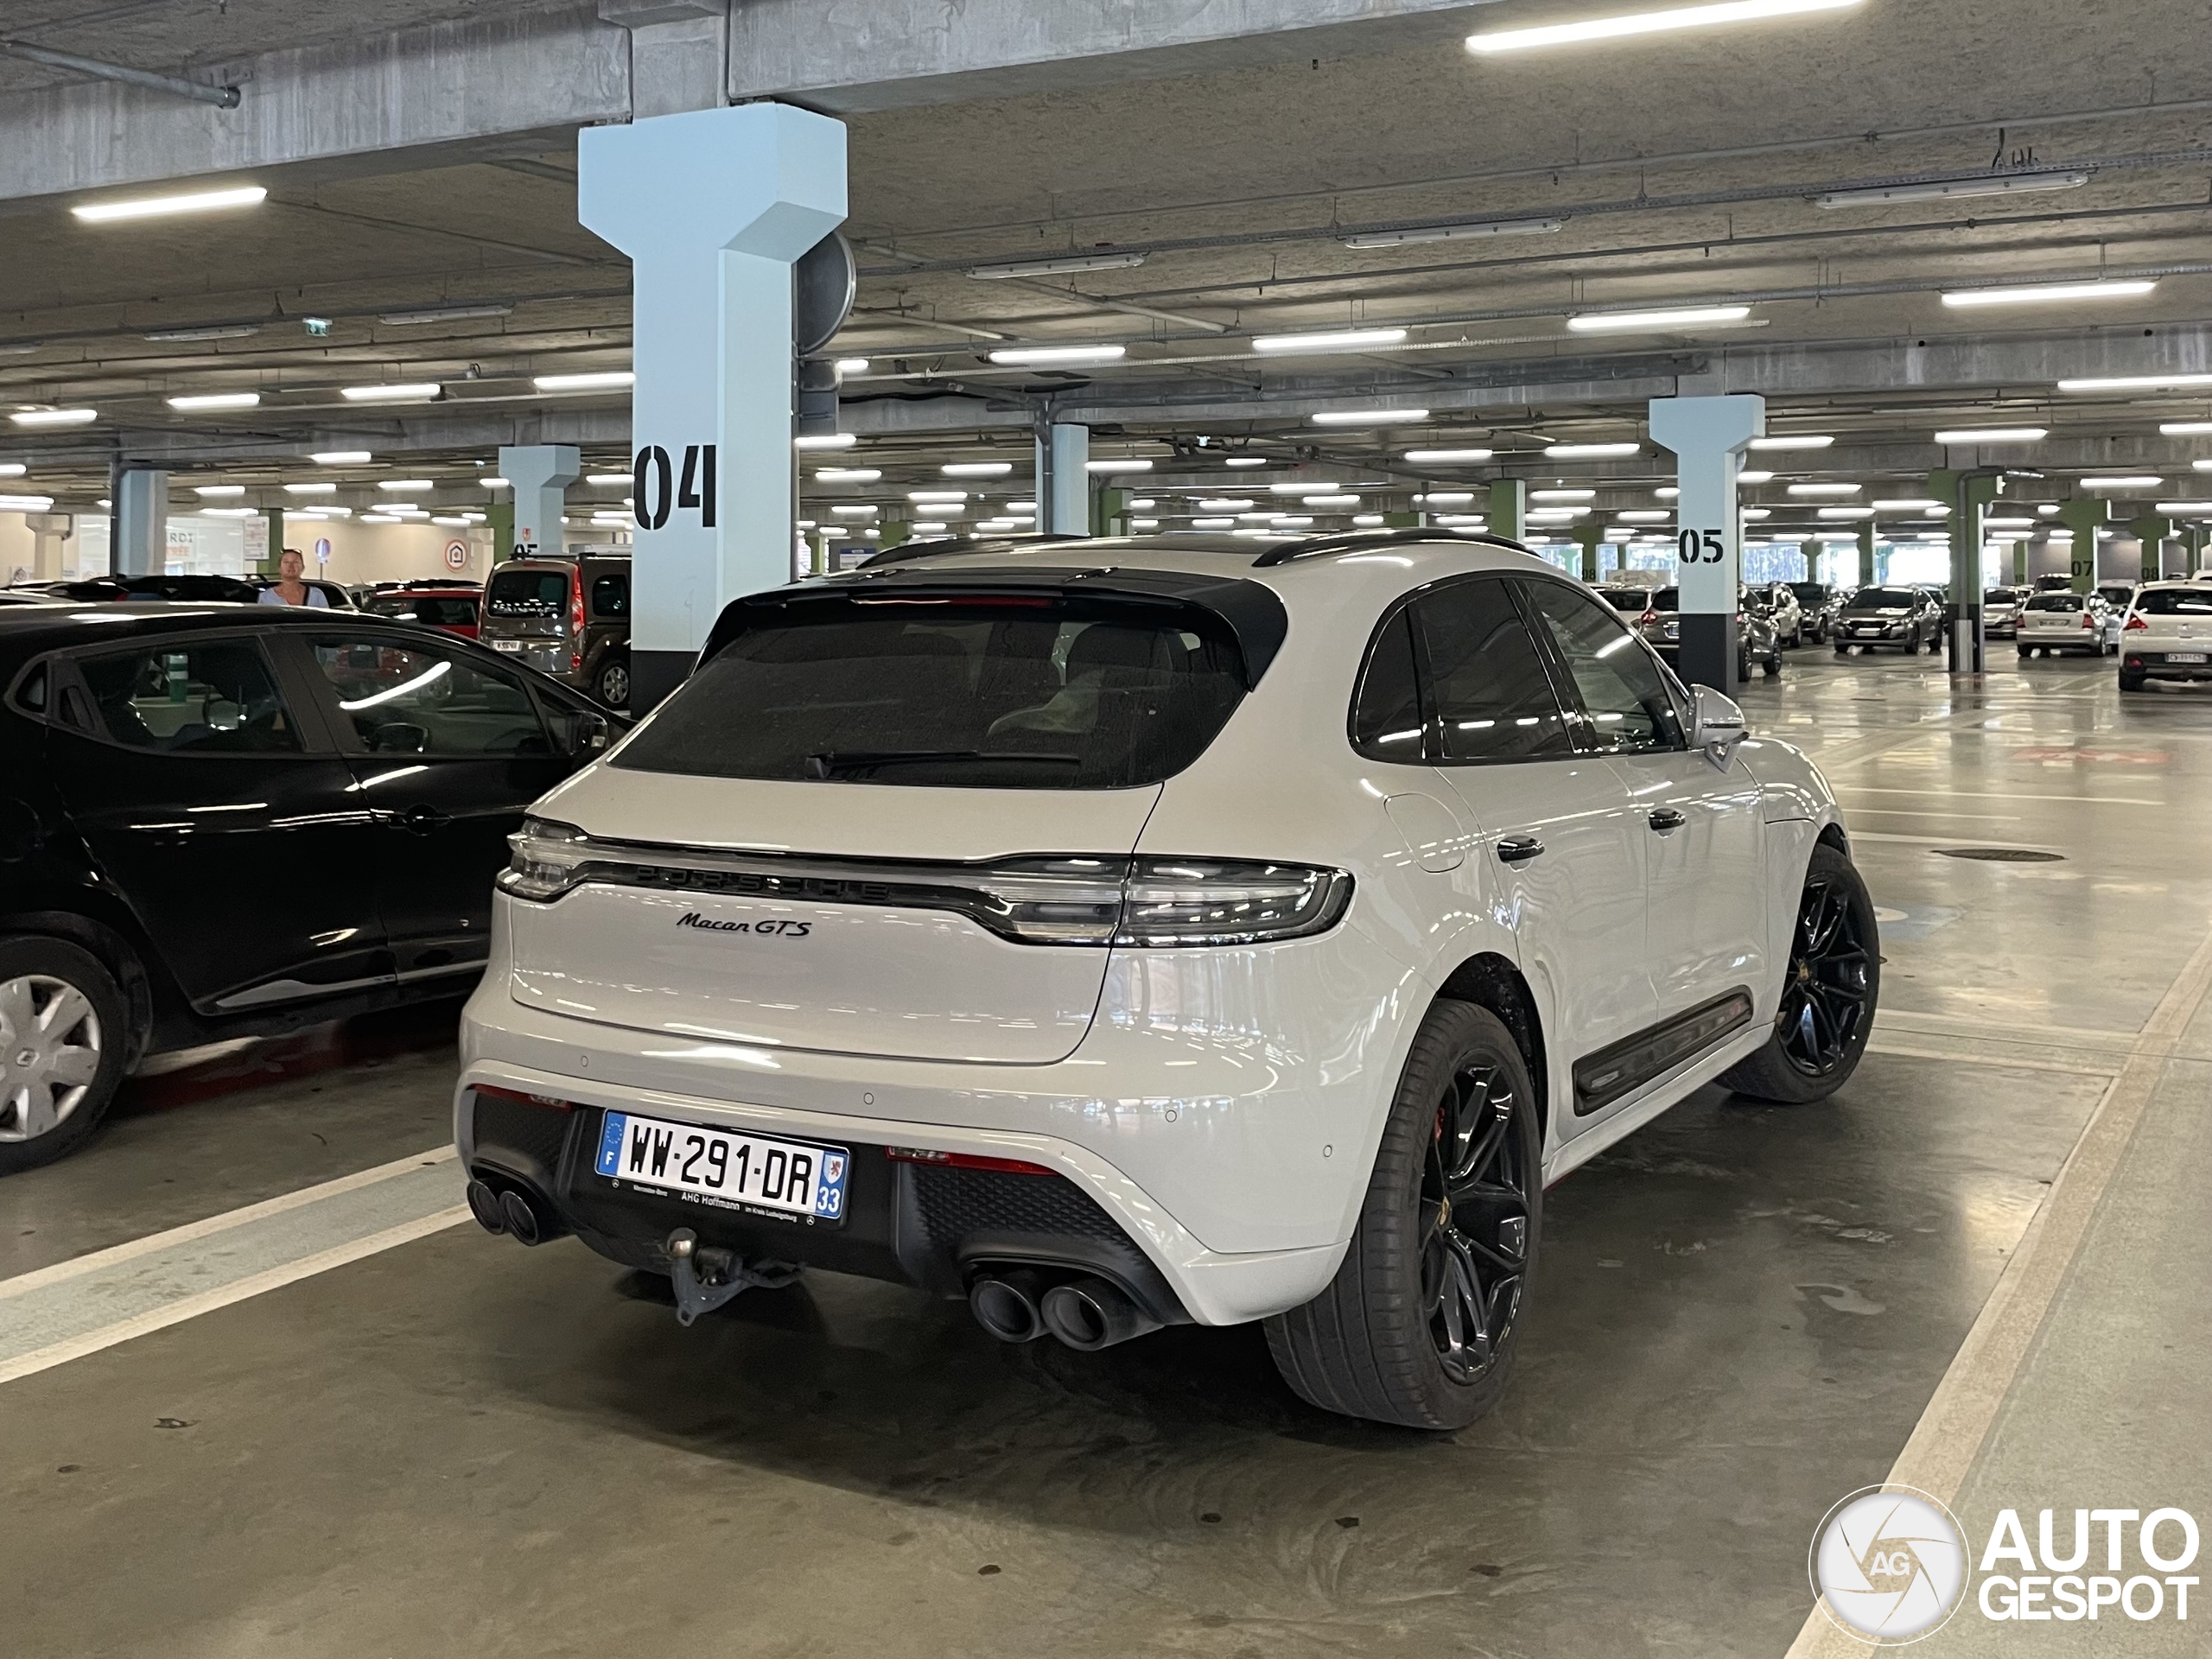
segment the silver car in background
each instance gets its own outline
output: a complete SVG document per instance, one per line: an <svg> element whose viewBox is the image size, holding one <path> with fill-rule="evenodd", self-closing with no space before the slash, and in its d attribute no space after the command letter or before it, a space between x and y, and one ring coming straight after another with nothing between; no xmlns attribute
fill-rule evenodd
<svg viewBox="0 0 2212 1659"><path fill-rule="evenodd" d="M2024 659L2038 652L2080 652L2101 657L2119 648L2124 620L2100 594L2055 590L2035 594L2026 601L2017 631L2018 653Z"/></svg>

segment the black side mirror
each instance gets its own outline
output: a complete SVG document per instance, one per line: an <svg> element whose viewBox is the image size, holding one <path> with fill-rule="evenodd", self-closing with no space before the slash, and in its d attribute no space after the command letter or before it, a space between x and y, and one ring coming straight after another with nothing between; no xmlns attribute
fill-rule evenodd
<svg viewBox="0 0 2212 1659"><path fill-rule="evenodd" d="M572 755L588 758L604 753L612 741L613 732L612 723L605 715L581 710L575 717L570 750Z"/></svg>

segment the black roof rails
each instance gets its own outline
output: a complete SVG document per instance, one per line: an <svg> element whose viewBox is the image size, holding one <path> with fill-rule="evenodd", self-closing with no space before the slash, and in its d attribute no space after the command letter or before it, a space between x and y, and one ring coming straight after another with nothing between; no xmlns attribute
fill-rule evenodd
<svg viewBox="0 0 2212 1659"><path fill-rule="evenodd" d="M1381 530L1305 538L1271 548L1254 562L1254 569L1274 568L1309 558L1409 543L1465 542L1491 545L1526 554L1532 550L1519 542L1486 533L1463 533L1447 527Z"/></svg>
<svg viewBox="0 0 2212 1659"><path fill-rule="evenodd" d="M1015 536L935 538L894 547L870 556L854 569L865 569L931 557L968 552L982 547L1001 547L1097 539L1090 536L1063 533L1047 533Z"/></svg>

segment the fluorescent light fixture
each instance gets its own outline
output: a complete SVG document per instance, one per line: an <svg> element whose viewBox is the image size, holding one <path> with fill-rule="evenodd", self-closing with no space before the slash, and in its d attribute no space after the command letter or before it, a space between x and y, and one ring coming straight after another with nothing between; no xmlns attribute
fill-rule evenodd
<svg viewBox="0 0 2212 1659"><path fill-rule="evenodd" d="M1548 457L1554 459L1592 459L1624 458L1639 455L1643 453L1643 445L1634 442L1591 442L1587 443L1563 443L1548 446L1545 451Z"/></svg>
<svg viewBox="0 0 2212 1659"><path fill-rule="evenodd" d="M1877 499L1872 505L1872 510L1881 512L1929 512L1945 505L1934 499L1913 498Z"/></svg>
<svg viewBox="0 0 2212 1659"><path fill-rule="evenodd" d="M383 314L379 319L385 324L397 326L429 325L454 321L506 316L512 313L513 306L508 303L485 303L423 310Z"/></svg>
<svg viewBox="0 0 2212 1659"><path fill-rule="evenodd" d="M155 343L184 343L252 336L260 333L260 325L219 325L149 332L142 337L148 341Z"/></svg>
<svg viewBox="0 0 2212 1659"><path fill-rule="evenodd" d="M1314 518L1308 515L1278 514L1274 517L1273 524L1279 527L1300 528L1310 527L1314 522Z"/></svg>
<svg viewBox="0 0 2212 1659"><path fill-rule="evenodd" d="M2212 472L2212 460L2199 459L2192 462L2193 469L2199 472Z"/></svg>
<svg viewBox="0 0 2212 1659"><path fill-rule="evenodd" d="M2037 521L2034 518L2008 516L1986 517L1984 520L1985 528L2032 529ZM1884 504L1877 503L1878 508Z"/></svg>
<svg viewBox="0 0 2212 1659"><path fill-rule="evenodd" d="M988 264L969 268L966 274L972 278L982 280L1006 280L1109 270L1134 269L1145 264L1149 253L1142 251L1058 257L1045 259Z"/></svg>
<svg viewBox="0 0 2212 1659"><path fill-rule="evenodd" d="M634 385L635 372L628 371L607 371L533 376L532 387L540 391L575 391L626 388Z"/></svg>
<svg viewBox="0 0 2212 1659"><path fill-rule="evenodd" d="M2212 422L2175 422L2161 423L2159 430L2163 436L2188 436L2212 435Z"/></svg>
<svg viewBox="0 0 2212 1659"><path fill-rule="evenodd" d="M1415 409L1389 409L1363 410L1332 410L1316 413L1311 418L1314 425L1346 428L1423 423L1429 418L1430 411L1424 408Z"/></svg>
<svg viewBox="0 0 2212 1659"><path fill-rule="evenodd" d="M1339 482L1332 480L1307 480L1298 481L1272 482L1268 486L1270 493L1279 495L1296 495L1336 490L1343 487Z"/></svg>
<svg viewBox="0 0 2212 1659"><path fill-rule="evenodd" d="M512 487L509 480L502 477L495 475L486 475L479 477L477 482L480 486L488 489L507 488Z"/></svg>
<svg viewBox="0 0 2212 1659"><path fill-rule="evenodd" d="M373 460L371 451L333 451L311 453L308 459L320 466L336 467L366 465Z"/></svg>
<svg viewBox="0 0 2212 1659"><path fill-rule="evenodd" d="M2038 285L2023 285L1948 291L1942 295L1944 306L1963 308L2139 298L2153 293L2158 284L2153 281L2113 280Z"/></svg>
<svg viewBox="0 0 2212 1659"><path fill-rule="evenodd" d="M1086 471L1094 475L1132 474L1148 472L1154 469L1154 462L1150 459L1124 459L1092 460L1086 462Z"/></svg>
<svg viewBox="0 0 2212 1659"><path fill-rule="evenodd" d="M1751 507L1740 509L1739 517L1747 521L1765 520L1772 516L1770 509Z"/></svg>
<svg viewBox="0 0 2212 1659"><path fill-rule="evenodd" d="M1403 459L1413 464L1466 464L1487 461L1493 458L1495 452L1492 448L1462 448L1414 449L1404 452Z"/></svg>
<svg viewBox="0 0 2212 1659"><path fill-rule="evenodd" d="M816 469L815 476L817 480L841 483L868 483L880 480L883 475L880 469L870 467L826 467Z"/></svg>
<svg viewBox="0 0 2212 1659"><path fill-rule="evenodd" d="M836 371L840 376L865 374L872 365L868 358L847 358L836 359L834 365Z"/></svg>
<svg viewBox="0 0 2212 1659"><path fill-rule="evenodd" d="M1130 522L1133 530L1156 530L1160 528L1161 521L1155 517L1133 518Z"/></svg>
<svg viewBox="0 0 2212 1659"><path fill-rule="evenodd" d="M405 383L341 388L340 396L347 401L360 403L392 403L432 401L441 397L442 387L439 383Z"/></svg>
<svg viewBox="0 0 2212 1659"><path fill-rule="evenodd" d="M1738 483L1745 485L1762 485L1772 481L1777 475L1774 472L1766 470L1740 471L1738 474Z"/></svg>
<svg viewBox="0 0 2212 1659"><path fill-rule="evenodd" d="M1357 494L1332 494L1328 495L1308 495L1302 498L1302 505L1324 510L1341 510L1358 505L1362 498Z"/></svg>
<svg viewBox="0 0 2212 1659"><path fill-rule="evenodd" d="M24 463L11 462L0 464L0 477L22 477L27 473L27 467Z"/></svg>
<svg viewBox="0 0 2212 1659"><path fill-rule="evenodd" d="M1825 520L1857 519L1872 518L1876 510L1866 506L1824 506L1818 509L1817 517Z"/></svg>
<svg viewBox="0 0 2212 1659"><path fill-rule="evenodd" d="M470 521L457 515L433 515L429 522L436 524L456 527L466 526ZM622 522L618 517L613 522ZM600 518L594 518L594 522L601 522Z"/></svg>
<svg viewBox="0 0 2212 1659"><path fill-rule="evenodd" d="M1413 499L1415 504L1433 507L1452 507L1471 505L1476 499L1472 492L1433 492L1416 495Z"/></svg>
<svg viewBox="0 0 2212 1659"><path fill-rule="evenodd" d="M907 499L913 503L957 504L965 502L969 498L966 491L950 491L924 490L908 492Z"/></svg>
<svg viewBox="0 0 2212 1659"><path fill-rule="evenodd" d="M1675 514L1669 512L1647 511L1623 512L1617 516L1623 523L1636 524L1669 524L1673 521Z"/></svg>
<svg viewBox="0 0 2212 1659"><path fill-rule="evenodd" d="M1835 436L1825 435L1785 435L1758 438L1751 441L1749 447L1751 450L1770 452L1814 450L1823 449L1832 447L1836 442Z"/></svg>
<svg viewBox="0 0 2212 1659"><path fill-rule="evenodd" d="M1510 235L1557 233L1567 221L1560 218L1531 218L1526 219L1477 221L1442 226L1425 226L1401 229L1357 232L1339 238L1347 249L1363 250Z"/></svg>
<svg viewBox="0 0 2212 1659"><path fill-rule="evenodd" d="M800 435L793 439L793 448L803 451L835 450L852 448L857 442L857 435L849 433Z"/></svg>
<svg viewBox="0 0 2212 1659"><path fill-rule="evenodd" d="M1833 192L1816 198L1818 207L1828 209L2054 191L2082 188L2089 182L2090 174L2085 171L2045 171L2042 172L1969 177Z"/></svg>
<svg viewBox="0 0 2212 1659"><path fill-rule="evenodd" d="M416 493L431 490L435 487L435 481L429 480L394 480L379 481L376 486L381 491L391 493Z"/></svg>
<svg viewBox="0 0 2212 1659"><path fill-rule="evenodd" d="M1800 14L1844 10L1856 5L1859 0L1723 0L1719 3L1611 16L1559 24L1489 31L1467 37L1467 48L1479 55L1747 22Z"/></svg>
<svg viewBox="0 0 2212 1659"><path fill-rule="evenodd" d="M2166 374L2062 379L2056 384L2060 391L2076 392L2141 391L2193 387L2212 387L2212 373L2179 372Z"/></svg>
<svg viewBox="0 0 2212 1659"><path fill-rule="evenodd" d="M1934 440L1941 445L1986 445L2029 443L2039 442L2048 437L2048 429L2041 428L2000 428L1997 429L1966 429L1938 432Z"/></svg>
<svg viewBox="0 0 2212 1659"><path fill-rule="evenodd" d="M1233 517L1213 516L1193 519L1193 527L1201 530L1220 530L1233 529L1237 522Z"/></svg>
<svg viewBox="0 0 2212 1659"><path fill-rule="evenodd" d="M1730 324L1747 320L1751 313L1749 305L1713 305L1647 310L1586 313L1570 316L1567 321L1568 330L1578 333L1598 333L1662 331Z"/></svg>
<svg viewBox="0 0 2212 1659"><path fill-rule="evenodd" d="M836 505L830 509L832 515L838 517L864 518L876 516L880 510L875 505Z"/></svg>
<svg viewBox="0 0 2212 1659"><path fill-rule="evenodd" d="M1792 484L1788 486L1788 493L1795 497L1845 496L1860 493L1864 486L1854 483L1814 482Z"/></svg>
<svg viewBox="0 0 2212 1659"><path fill-rule="evenodd" d="M216 190L77 205L70 210L81 221L99 223L257 205L266 200L267 188L251 185Z"/></svg>
<svg viewBox="0 0 2212 1659"><path fill-rule="evenodd" d="M1552 488L1532 491L1529 495L1529 499L1541 502L1575 502L1593 500L1597 491L1588 488Z"/></svg>
<svg viewBox="0 0 2212 1659"><path fill-rule="evenodd" d="M989 351L988 359L995 364L1019 366L1046 366L1061 365L1100 364L1118 361L1126 356L1125 346L1099 344L1083 346L1011 347Z"/></svg>
<svg viewBox="0 0 2212 1659"><path fill-rule="evenodd" d="M1194 504L1199 512L1210 513L1234 513L1252 509L1256 504L1253 499L1236 498L1215 498L1198 500Z"/></svg>
<svg viewBox="0 0 2212 1659"><path fill-rule="evenodd" d="M1528 522L1545 524L1566 524L1589 515L1588 508L1548 508L1531 511L1526 516Z"/></svg>
<svg viewBox="0 0 2212 1659"><path fill-rule="evenodd" d="M299 495L321 495L334 493L338 486L335 483L323 482L287 483L282 486L285 493Z"/></svg>
<svg viewBox="0 0 2212 1659"><path fill-rule="evenodd" d="M1356 527L1365 528L1373 528L1381 527L1386 524L1385 515L1376 513L1365 513L1354 516L1352 522Z"/></svg>
<svg viewBox="0 0 2212 1659"><path fill-rule="evenodd" d="M233 484L219 484L193 486L194 493L203 498L231 498L242 497L245 493L245 486Z"/></svg>
<svg viewBox="0 0 2212 1659"><path fill-rule="evenodd" d="M2164 482L2163 477L2157 475L2117 475L2096 477L2085 477L2078 480L2080 486L2088 489L2146 489L2154 488Z"/></svg>
<svg viewBox="0 0 2212 1659"><path fill-rule="evenodd" d="M29 495L6 494L0 496L0 512L43 512L52 506L54 498L44 495Z"/></svg>
<svg viewBox="0 0 2212 1659"><path fill-rule="evenodd" d="M938 521L915 521L908 526L912 532L921 535L936 535L944 533L950 526L945 523Z"/></svg>
<svg viewBox="0 0 2212 1659"><path fill-rule="evenodd" d="M168 397L165 401L170 408L181 411L213 410L251 408L257 406L261 400L259 393L251 391L190 395Z"/></svg>
<svg viewBox="0 0 2212 1659"><path fill-rule="evenodd" d="M1662 486L1653 492L1657 499L1667 500L1677 499L1681 493L1679 486Z"/></svg>
<svg viewBox="0 0 2212 1659"><path fill-rule="evenodd" d="M1263 456L1248 455L1236 455L1226 457L1224 464L1230 467L1242 468L1262 467L1271 464L1270 458Z"/></svg>
<svg viewBox="0 0 2212 1659"><path fill-rule="evenodd" d="M86 424L98 418L98 410L79 408L19 410L11 415L14 424L28 427L56 427Z"/></svg>
<svg viewBox="0 0 2212 1659"><path fill-rule="evenodd" d="M956 478L987 478L1008 476L1014 468L1010 461L949 462L938 468L942 476Z"/></svg>
<svg viewBox="0 0 2212 1659"><path fill-rule="evenodd" d="M2187 517L2212 517L2212 499L2158 503L2154 510L2160 514Z"/></svg>
<svg viewBox="0 0 2212 1659"><path fill-rule="evenodd" d="M259 517L259 510L247 507L206 507L200 510L201 516L207 516L238 518Z"/></svg>
<svg viewBox="0 0 2212 1659"><path fill-rule="evenodd" d="M1385 327L1316 333L1256 336L1250 341L1254 352L1268 353L1319 353L1376 349L1403 343L1408 332L1403 327Z"/></svg>
<svg viewBox="0 0 2212 1659"><path fill-rule="evenodd" d="M364 512L359 521L364 524L391 524L404 522L398 515L385 513Z"/></svg>

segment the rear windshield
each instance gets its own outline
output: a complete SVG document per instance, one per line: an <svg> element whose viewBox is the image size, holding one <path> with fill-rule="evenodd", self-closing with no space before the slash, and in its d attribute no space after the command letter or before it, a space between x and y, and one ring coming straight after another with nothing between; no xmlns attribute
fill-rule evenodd
<svg viewBox="0 0 2212 1659"><path fill-rule="evenodd" d="M2018 595L2015 590L2002 588L1986 590L1984 601L1986 606L2011 606L2018 602Z"/></svg>
<svg viewBox="0 0 2212 1659"><path fill-rule="evenodd" d="M2212 616L2212 591L2178 589L2148 589L2137 595L2135 608L2139 613L2161 616Z"/></svg>
<svg viewBox="0 0 2212 1659"><path fill-rule="evenodd" d="M1850 600L1846 608L1851 610L1909 609L1916 602L1917 595L1913 590L1886 588L1873 588L1861 590Z"/></svg>
<svg viewBox="0 0 2212 1659"><path fill-rule="evenodd" d="M371 601L369 608L374 614L413 620L429 626L450 627L472 626L477 621L478 599L474 594L436 595L397 594L378 595Z"/></svg>
<svg viewBox="0 0 2212 1659"><path fill-rule="evenodd" d="M570 575L565 570L512 569L494 572L487 587L486 610L493 616L540 617L565 615L570 594Z"/></svg>
<svg viewBox="0 0 2212 1659"><path fill-rule="evenodd" d="M1676 613L1680 610L1679 590L1670 588L1656 591L1650 595L1649 608L1656 612Z"/></svg>
<svg viewBox="0 0 2212 1659"><path fill-rule="evenodd" d="M1830 590L1825 584L1808 582L1785 584L1802 605L1822 603L1828 598Z"/></svg>
<svg viewBox="0 0 2212 1659"><path fill-rule="evenodd" d="M848 598L804 602L736 636L677 692L614 757L613 765L642 771L736 778L987 788L1115 790L1157 783L1190 766L1212 741L1244 695L1243 661L1226 623L1199 607L1129 604L1064 595Z"/></svg>
<svg viewBox="0 0 2212 1659"><path fill-rule="evenodd" d="M1640 612L1647 607L1649 590L1642 588L1612 588L1599 590L1602 598L1618 612Z"/></svg>
<svg viewBox="0 0 2212 1659"><path fill-rule="evenodd" d="M2040 612L2077 612L2084 607L2084 597L2069 592L2041 594L2033 596L2026 602L2026 610Z"/></svg>

